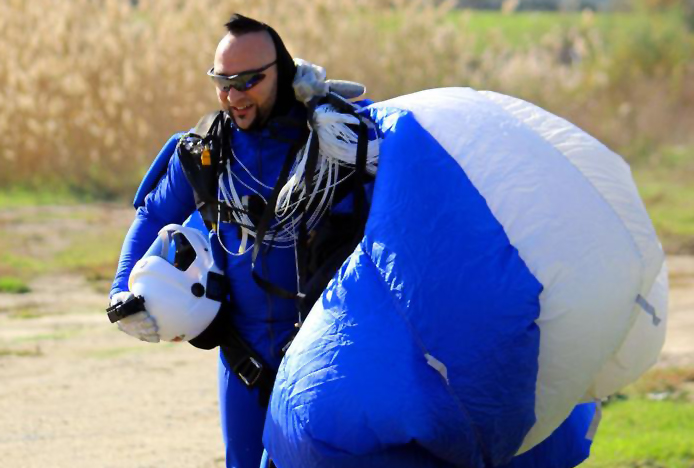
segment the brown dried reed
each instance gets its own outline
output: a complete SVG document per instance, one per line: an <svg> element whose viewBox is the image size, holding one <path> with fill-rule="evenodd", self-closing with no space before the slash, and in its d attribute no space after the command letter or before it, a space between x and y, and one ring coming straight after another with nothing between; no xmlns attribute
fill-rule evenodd
<svg viewBox="0 0 694 468"><path fill-rule="evenodd" d="M494 34L476 38L465 29L475 14L450 22L451 2L392 0L242 1L180 0L175 2L111 0L34 1L6 0L0 3L0 131L5 141L0 147L0 187L19 185L38 187L53 184L100 197L129 194L160 146L172 133L190 128L204 112L216 108L213 89L205 74L223 30L222 24L233 10L274 24L293 54L325 66L331 77L365 82L371 98L382 99L422 89L443 86L469 86L480 89L491 89L528 99L574 121L618 149L640 142L675 143L691 137L689 130L694 124L694 68L690 54L677 63L677 77L668 76L669 64L660 72L637 70L624 75L621 64L586 16L583 27L554 33L529 50L519 51Z"/></svg>

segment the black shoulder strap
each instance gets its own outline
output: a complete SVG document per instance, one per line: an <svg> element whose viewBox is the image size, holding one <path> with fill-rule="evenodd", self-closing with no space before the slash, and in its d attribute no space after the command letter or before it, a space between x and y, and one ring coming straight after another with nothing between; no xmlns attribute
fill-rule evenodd
<svg viewBox="0 0 694 468"><path fill-rule="evenodd" d="M256 272L255 265L266 234L272 221L275 217L275 209L279 195L288 178L290 170L295 160L296 155L303 145L302 141L296 141L290 148L286 157L278 179L268 200L257 227L255 240L252 254L251 267L253 279L262 289L269 293L282 298L289 299L295 299L297 294L280 287L265 279Z"/></svg>
<svg viewBox="0 0 694 468"><path fill-rule="evenodd" d="M199 120L194 128L193 133L200 136L206 136L209 132L216 120L223 117L223 111L215 111L204 115Z"/></svg>

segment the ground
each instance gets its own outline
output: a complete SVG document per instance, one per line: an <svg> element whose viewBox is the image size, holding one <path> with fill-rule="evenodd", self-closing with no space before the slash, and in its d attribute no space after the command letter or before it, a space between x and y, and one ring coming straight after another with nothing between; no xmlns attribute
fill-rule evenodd
<svg viewBox="0 0 694 468"><path fill-rule="evenodd" d="M87 240L110 234L119 243L132 217L132 210L101 205L77 209L57 207L7 209L0 211L0 246L13 252L0 252L0 260L16 262L23 254L46 265L56 264L55 258L63 258L63 268L35 267L36 274L29 282L30 292L23 294L0 293L0 466L13 468L174 467L212 468L225 466L217 410L217 355L215 351L200 351L186 344L152 344L139 342L117 331L107 320L103 310L106 303L105 278L95 281L84 258L92 248ZM669 257L671 287L668 335L659 366L694 365L694 261L694 257ZM98 235L84 234L82 245L70 244L77 233L102 233ZM77 254L75 259L66 254L70 249Z"/></svg>

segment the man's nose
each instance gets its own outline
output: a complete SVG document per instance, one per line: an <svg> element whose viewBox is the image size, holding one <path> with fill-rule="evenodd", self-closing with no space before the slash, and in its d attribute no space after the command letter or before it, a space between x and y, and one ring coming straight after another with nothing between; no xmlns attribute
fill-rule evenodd
<svg viewBox="0 0 694 468"><path fill-rule="evenodd" d="M227 94L227 98L230 103L233 103L245 97L245 93L236 89L232 87L228 92Z"/></svg>

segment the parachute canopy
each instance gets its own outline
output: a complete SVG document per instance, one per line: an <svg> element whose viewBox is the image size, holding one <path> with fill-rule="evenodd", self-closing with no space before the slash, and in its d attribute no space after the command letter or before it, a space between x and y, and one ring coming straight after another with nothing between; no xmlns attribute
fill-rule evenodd
<svg viewBox="0 0 694 468"><path fill-rule="evenodd" d="M664 340L667 284L663 252L630 175L629 167L619 156L572 124L524 101L496 93L454 88L424 91L366 107L382 139L373 202L364 237L317 302L281 364L268 414L264 442L279 468L362 466L450 466L483 467L513 463L556 431L567 419L578 403L600 399L632 381L654 363ZM581 444L587 436L573 435L547 450L536 447L543 457L568 457L568 444ZM552 459L541 466L564 466ZM583 417L580 430L588 433Z"/></svg>

